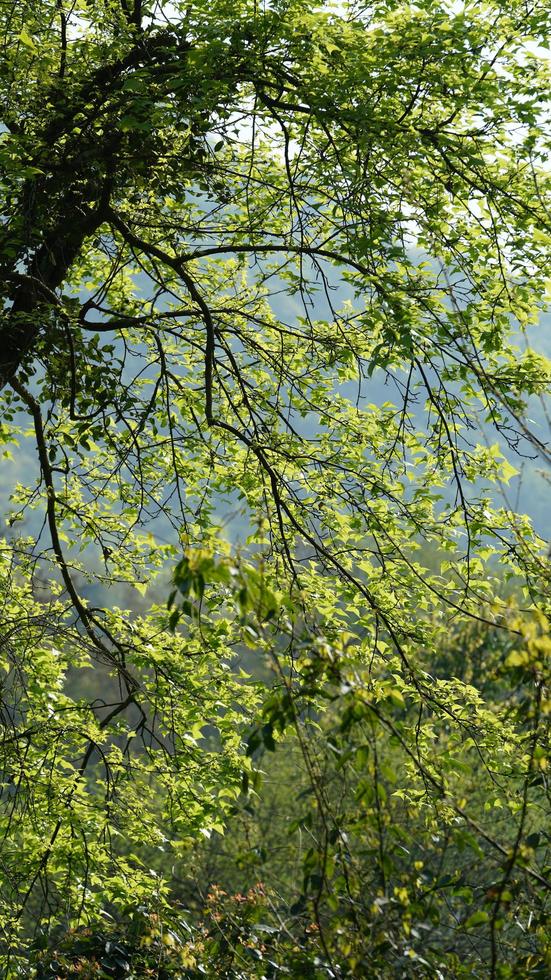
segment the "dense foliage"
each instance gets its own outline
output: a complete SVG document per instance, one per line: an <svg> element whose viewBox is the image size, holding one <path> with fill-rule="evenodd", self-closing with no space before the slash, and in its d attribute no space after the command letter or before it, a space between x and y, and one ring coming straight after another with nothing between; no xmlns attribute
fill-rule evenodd
<svg viewBox="0 0 551 980"><path fill-rule="evenodd" d="M0 557L1 958L5 976L208 977L543 977L549 974L549 601L549 564L543 543L500 493L515 475L514 453L549 455L526 405L549 389L550 365L528 342L549 299L549 61L543 57L551 14L546 2L387 2L235 1L35 0L1 6L2 341L0 347L2 478L6 499Z"/></svg>

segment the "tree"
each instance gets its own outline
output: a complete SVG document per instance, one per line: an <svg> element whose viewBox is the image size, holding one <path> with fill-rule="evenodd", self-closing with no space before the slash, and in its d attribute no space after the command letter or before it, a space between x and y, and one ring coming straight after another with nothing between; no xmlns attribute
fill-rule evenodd
<svg viewBox="0 0 551 980"><path fill-rule="evenodd" d="M164 915L175 900L170 868L201 835L219 832L250 791L258 759L294 730L317 812L297 914L307 910L318 938L314 976L365 975L365 970L454 970L457 975L543 975L546 880L542 813L547 801L546 750L549 564L528 519L499 504L498 490L513 474L510 451L548 453L526 416L527 398L548 390L550 366L542 356L513 342L545 309L549 244L548 69L534 45L548 37L550 7L540 2L317 4L300 0L153 3L78 0L69 7L55 1L3 10L3 214L0 241L3 295L1 365L5 459L22 431L35 441L38 479L13 490L2 551L3 887L0 912L8 976L26 968L30 936L91 923L140 903ZM462 677L443 654L451 630L460 636L473 623L504 638L498 677ZM353 818L324 786L322 757L355 758ZM456 866L451 907L441 869L463 847L483 862L485 893L471 898ZM368 887L371 916L392 907L392 928L362 946L360 889ZM227 513L239 514L240 547L224 539ZM420 877L416 846L431 852L430 876ZM403 820L402 844L389 839L391 819ZM431 912L432 946L416 926ZM478 791L463 775L479 765ZM515 581L515 600L504 600L505 581Z"/></svg>

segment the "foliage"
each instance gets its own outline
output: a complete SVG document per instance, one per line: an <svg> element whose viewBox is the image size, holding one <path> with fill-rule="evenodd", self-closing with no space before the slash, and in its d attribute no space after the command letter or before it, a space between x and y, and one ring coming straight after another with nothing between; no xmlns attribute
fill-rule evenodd
<svg viewBox="0 0 551 980"><path fill-rule="evenodd" d="M113 944L135 975L169 975L262 976L288 971L297 976L544 976L548 970L545 928L548 894L549 561L529 522L499 497L515 474L512 453L549 453L527 415L528 400L549 390L550 366L525 340L549 299L549 67L536 48L549 37L548 3L353 2L315 4L309 0L160 2L80 0L68 7L56 1L2 8L4 129L0 136L2 316L0 438L12 487L0 557L2 955L6 977L25 975L33 942L36 969L93 970ZM260 791L259 772L271 757L305 798L287 829L301 873L278 894L253 880L214 892L208 908L187 910L176 870L190 862L198 841L237 825ZM28 441L34 446L38 471L28 480Z"/></svg>

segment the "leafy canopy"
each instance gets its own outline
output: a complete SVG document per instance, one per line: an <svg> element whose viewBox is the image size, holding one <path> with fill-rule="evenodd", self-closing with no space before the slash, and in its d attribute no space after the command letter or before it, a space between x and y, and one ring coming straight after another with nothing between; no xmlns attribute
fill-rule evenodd
<svg viewBox="0 0 551 980"><path fill-rule="evenodd" d="M548 453L526 415L527 399L549 389L550 364L520 339L546 308L549 264L549 63L536 52L549 33L549 4L520 2L316 3L307 0L176 2L80 0L3 7L0 264L2 273L1 436L10 495L0 556L2 703L2 884L0 918L8 975L27 970L29 942L141 907L169 917L179 905L176 868L200 837L222 832L229 817L250 804L263 756L293 734L313 803L293 824L309 836L298 900L271 956L282 966L297 954L304 916L313 925L297 975L544 975L546 762L549 566L528 520L500 503L499 491L515 474L510 452ZM226 961L204 933L177 969L215 971ZM243 951L224 976L252 976L266 967ZM485 651L470 674L462 660L474 628Z"/></svg>

